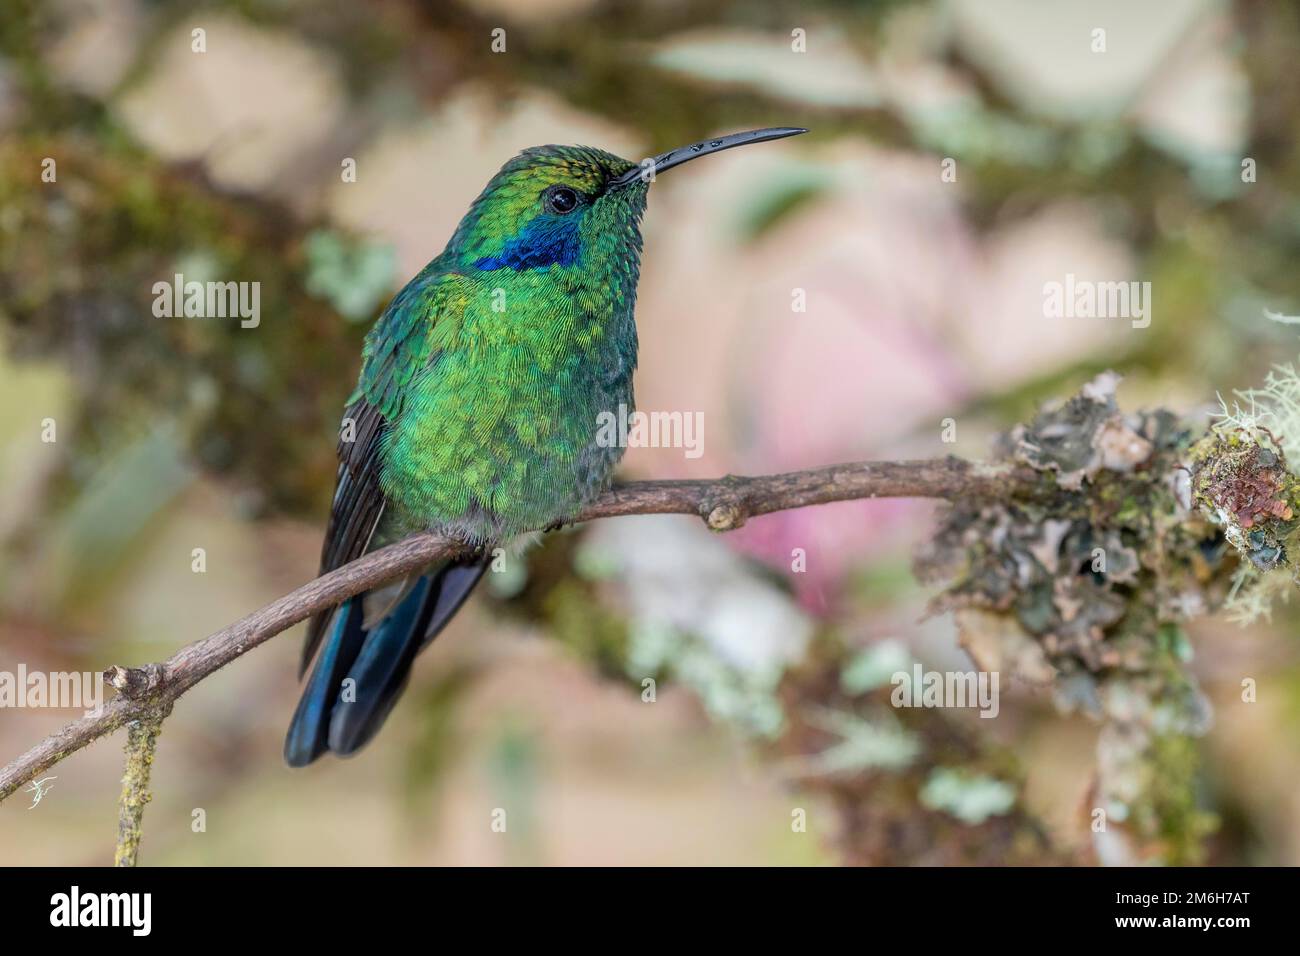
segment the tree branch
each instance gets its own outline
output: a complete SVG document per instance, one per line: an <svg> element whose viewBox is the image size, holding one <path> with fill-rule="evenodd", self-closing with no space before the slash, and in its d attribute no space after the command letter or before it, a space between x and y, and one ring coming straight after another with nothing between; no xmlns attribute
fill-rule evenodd
<svg viewBox="0 0 1300 956"><path fill-rule="evenodd" d="M142 834L142 822L145 805L153 798L149 786L157 739L161 731L163 721L170 712L169 706L128 723L128 742L125 749L126 761L120 802L118 836L114 865L118 867L135 867Z"/></svg>
<svg viewBox="0 0 1300 956"><path fill-rule="evenodd" d="M0 802L34 777L100 737L130 722L158 720L185 691L246 652L300 622L355 595L464 550L464 545L426 531L374 552L310 582L210 636L186 646L165 661L131 669L114 666L105 671L105 679L120 692L97 713L72 722L0 770ZM713 480L646 481L617 485L573 518L574 522L636 514L696 514L717 532L739 528L749 517L837 501L883 497L1041 499L1054 493L1052 481L1029 467L969 462L951 456L934 460L848 463L798 472L759 477L730 476Z"/></svg>

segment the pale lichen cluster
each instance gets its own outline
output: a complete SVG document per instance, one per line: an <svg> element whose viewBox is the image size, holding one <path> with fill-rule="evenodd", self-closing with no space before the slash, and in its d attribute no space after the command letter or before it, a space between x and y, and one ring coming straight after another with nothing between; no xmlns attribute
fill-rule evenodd
<svg viewBox="0 0 1300 956"><path fill-rule="evenodd" d="M1192 652L1181 624L1224 601L1238 563L1219 530L1187 497L1187 472L1193 429L1165 410L1124 414L1115 402L1116 377L1108 373L1089 383L1072 399L1046 408L1032 421L1014 428L1000 443L1000 458L1037 469L1056 494L1033 501L958 502L946 508L932 542L917 561L921 578L945 586L933 609L955 611L963 643L983 669L1007 671L1026 685L1045 685L1062 711L1081 711L1102 722L1091 815L1104 824L1096 851L1115 859L1193 860L1209 820L1184 798L1194 790L1195 748L1178 748L1169 741L1201 735L1210 723L1209 705L1186 666ZM1271 517L1286 513L1263 494L1257 507Z"/></svg>
<svg viewBox="0 0 1300 956"><path fill-rule="evenodd" d="M1208 434L1192 450L1192 491L1202 512L1221 528L1226 540L1245 557L1224 606L1229 618L1243 624L1270 617L1275 602L1286 601L1298 581L1295 560L1300 544L1300 480L1287 456L1287 447L1300 433L1300 376L1293 365L1279 366L1268 374L1262 387L1236 393L1232 406L1221 400L1221 413Z"/></svg>

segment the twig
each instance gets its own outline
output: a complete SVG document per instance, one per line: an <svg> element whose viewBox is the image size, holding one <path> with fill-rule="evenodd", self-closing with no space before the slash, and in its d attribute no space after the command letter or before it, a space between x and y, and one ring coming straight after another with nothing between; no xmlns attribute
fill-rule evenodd
<svg viewBox="0 0 1300 956"><path fill-rule="evenodd" d="M149 785L156 745L163 721L170 712L169 704L165 709L129 722L126 749L126 762L119 811L118 839L115 854L114 865L118 867L135 867L142 834L142 820L145 806L152 798Z"/></svg>
<svg viewBox="0 0 1300 956"><path fill-rule="evenodd" d="M0 802L40 773L123 724L156 718L187 690L239 656L290 627L357 594L463 550L461 544L426 531L370 554L304 585L212 635L184 647L164 662L131 669L112 666L104 676L120 693L97 713L74 721L0 769ZM1023 467L970 462L951 457L934 460L850 463L799 472L759 477L726 477L714 480L644 481L614 487L572 519L578 521L637 514L696 514L717 532L739 528L749 517L836 501L882 497L963 498L1041 498L1054 492L1042 474Z"/></svg>

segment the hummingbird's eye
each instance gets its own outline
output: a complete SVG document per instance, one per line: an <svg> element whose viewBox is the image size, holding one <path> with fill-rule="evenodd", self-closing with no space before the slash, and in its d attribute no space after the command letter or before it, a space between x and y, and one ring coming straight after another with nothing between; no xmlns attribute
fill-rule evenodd
<svg viewBox="0 0 1300 956"><path fill-rule="evenodd" d="M543 194L544 204L548 212L563 215L573 211L579 204L579 195L574 189L564 186L554 186L547 189Z"/></svg>

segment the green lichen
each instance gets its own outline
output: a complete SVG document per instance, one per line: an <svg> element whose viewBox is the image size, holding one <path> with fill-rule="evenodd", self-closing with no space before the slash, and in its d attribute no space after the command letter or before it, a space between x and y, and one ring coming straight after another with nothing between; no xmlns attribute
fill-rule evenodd
<svg viewBox="0 0 1300 956"><path fill-rule="evenodd" d="M1195 741L1181 734L1155 736L1146 755L1146 767L1141 798L1135 801L1135 814L1128 824L1143 835L1154 839L1162 849L1158 858L1170 865L1197 865L1204 862L1205 854L1203 841L1217 829L1218 818L1200 807L1198 795L1199 752Z"/></svg>
<svg viewBox="0 0 1300 956"><path fill-rule="evenodd" d="M981 824L991 817L1008 813L1016 803L1017 789L1005 781L959 769L940 767L933 769L919 795L920 803L931 809L946 812L969 825Z"/></svg>
<svg viewBox="0 0 1300 956"><path fill-rule="evenodd" d="M941 518L938 534L917 563L920 576L946 586L933 608L990 612L1013 623L1035 644L1054 673L1054 696L1061 709L1082 711L1115 731L1101 735L1098 746L1100 801L1118 815L1139 821L1143 844L1176 845L1180 855L1204 836L1204 821L1186 812L1176 795L1192 783L1185 773L1151 781L1171 767L1153 762L1167 753L1154 742L1198 736L1208 728L1208 705L1186 666L1191 653L1180 623L1224 602L1238 567L1222 544L1223 534L1178 490L1189 469L1204 476L1225 454L1250 455L1238 436L1226 433L1219 457L1191 448L1191 429L1165 410L1125 415L1114 402L1115 377L1103 374L1068 401L1047 408L1030 423L1015 428L1001 446L1006 457L1058 477L1061 494L1047 506L1014 501L954 503ZM1265 494L1258 507L1283 523L1293 516ZM987 619L967 614L959 618L964 628L979 629ZM1240 466L1221 465L1225 474L1245 474L1245 458ZM994 628L987 636L996 643L1009 640Z"/></svg>
<svg viewBox="0 0 1300 956"><path fill-rule="evenodd" d="M166 713L156 713L129 722L127 726L128 737L125 749L126 759L119 808L118 836L114 861L115 867L134 867L137 862L142 835L142 823L145 806L153 799L149 786L157 741Z"/></svg>

